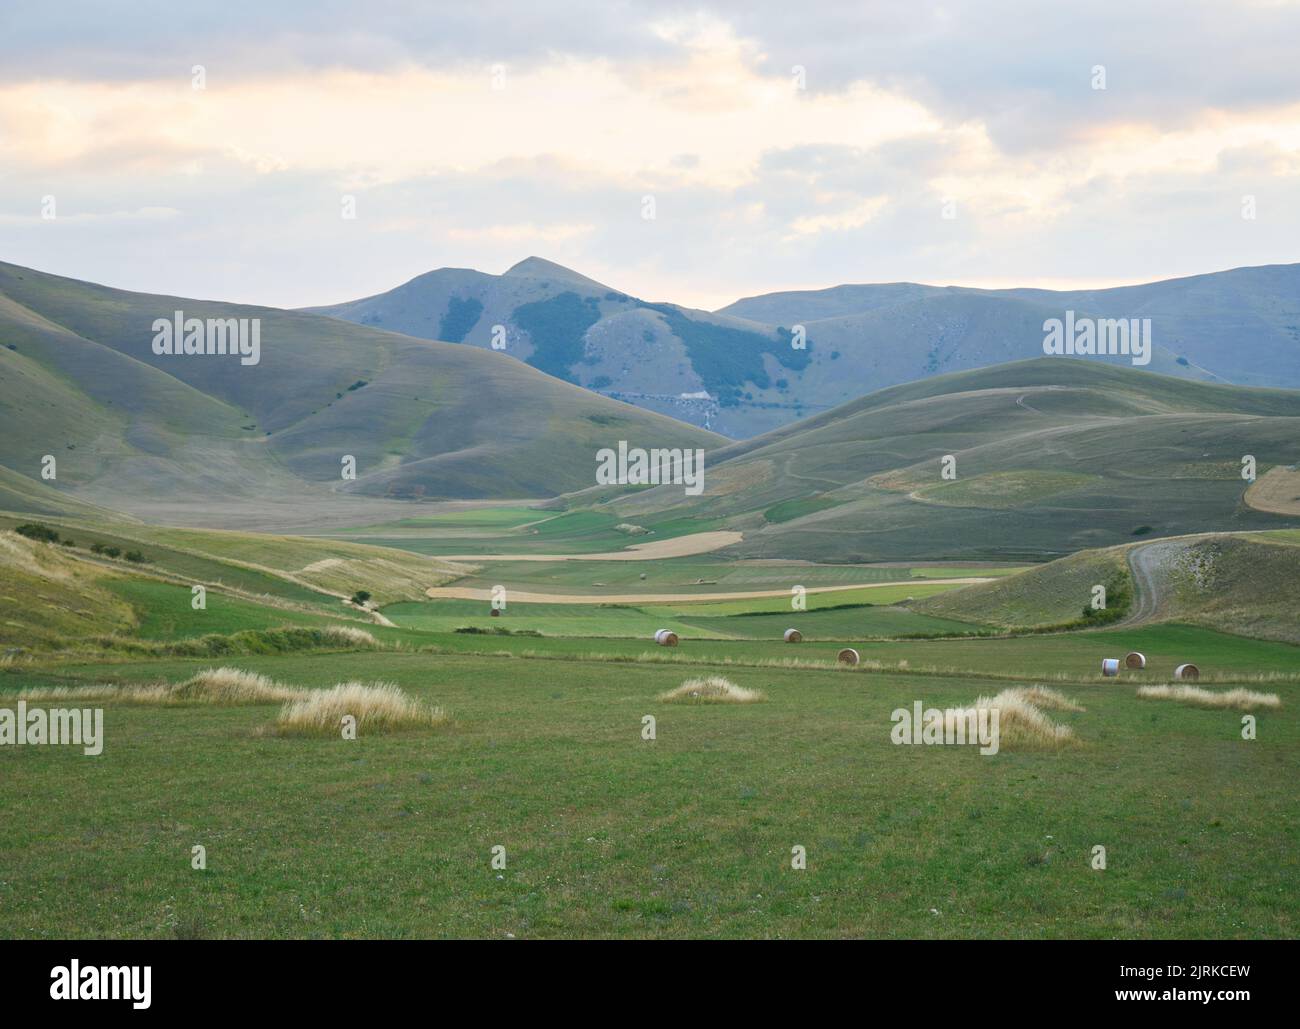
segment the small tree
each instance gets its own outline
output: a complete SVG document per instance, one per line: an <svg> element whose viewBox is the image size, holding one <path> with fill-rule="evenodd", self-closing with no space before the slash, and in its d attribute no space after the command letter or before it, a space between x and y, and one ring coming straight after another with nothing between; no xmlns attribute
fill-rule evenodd
<svg viewBox="0 0 1300 1029"><path fill-rule="evenodd" d="M351 599L352 603L358 606L365 606L372 596L367 590L358 590L353 595Z"/></svg>

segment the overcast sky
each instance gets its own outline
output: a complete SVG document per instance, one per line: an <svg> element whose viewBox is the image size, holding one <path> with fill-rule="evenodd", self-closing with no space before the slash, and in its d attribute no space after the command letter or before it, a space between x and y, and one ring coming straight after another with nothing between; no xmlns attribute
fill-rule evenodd
<svg viewBox="0 0 1300 1029"><path fill-rule="evenodd" d="M715 308L747 294L852 282L912 280L943 284L1080 286L1142 281L1300 258L1300 9L1296 0L1029 2L635 2L564 0L443 4L389 3L5 1L0 6L0 259L130 289L285 306L334 302L382 291L437 266L500 271L529 255L545 256L640 297ZM356 218L343 218L344 197L354 198Z"/></svg>

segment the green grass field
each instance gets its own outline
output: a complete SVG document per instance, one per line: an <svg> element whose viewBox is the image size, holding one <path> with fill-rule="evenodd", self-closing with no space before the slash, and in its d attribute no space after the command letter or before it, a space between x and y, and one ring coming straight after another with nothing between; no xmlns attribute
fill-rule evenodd
<svg viewBox="0 0 1300 1029"><path fill-rule="evenodd" d="M168 583L123 579L109 582L106 588L133 608L139 620L134 634L146 640L172 640L215 633L224 635L251 629L264 629L283 624L319 627L344 624L340 619L298 610L277 608L217 592L208 593L203 610L193 608L191 589ZM341 605L336 605L341 616L345 610Z"/></svg>
<svg viewBox="0 0 1300 1029"><path fill-rule="evenodd" d="M789 612L789 601L773 598L775 603L764 600L690 604L577 604L509 603L501 616L491 617L489 605L481 601L451 600L391 605L382 611L397 626L435 633L450 632L463 627L538 633L554 636L650 638L657 629L668 628L683 636L752 639L779 639L787 628L796 627L809 639L851 640L866 637L970 632L981 627L968 623L935 618L888 604L899 598L891 588L809 595L809 611ZM854 603L843 599L844 607L835 607L832 598L867 598Z"/></svg>
<svg viewBox="0 0 1300 1029"><path fill-rule="evenodd" d="M344 678L387 679L455 714L450 730L353 740L258 738L275 708L108 707L105 751L98 759L55 746L4 749L6 831L0 839L0 933L6 936L586 937L1294 937L1300 898L1294 794L1250 785L1295 779L1300 728L1294 703L1261 716L1258 740L1241 741L1237 714L1140 701L1124 684L1074 687L1087 712L1065 716L1081 743L1068 751L980 756L970 747L897 747L889 741L890 711L913 704L958 705L993 687L979 681L774 668L728 670L735 683L764 690L767 702L736 707L671 707L654 699L684 677L670 666L415 654L334 655L240 660L238 664L295 683L321 687ZM59 682L187 676L203 662L62 667ZM657 717L657 740L641 740L641 719ZM207 871L190 869L194 845L206 847ZM794 846L807 848L807 870L790 868ZM1107 847L1107 870L1089 866L1096 845ZM506 868L491 868L492 847L505 847Z"/></svg>

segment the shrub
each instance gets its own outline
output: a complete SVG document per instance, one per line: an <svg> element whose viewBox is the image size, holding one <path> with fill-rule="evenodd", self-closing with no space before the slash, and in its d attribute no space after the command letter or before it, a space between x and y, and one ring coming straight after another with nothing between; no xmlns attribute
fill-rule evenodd
<svg viewBox="0 0 1300 1029"><path fill-rule="evenodd" d="M37 541L52 543L60 542L59 532L41 523L26 523L16 527L14 531L18 534Z"/></svg>

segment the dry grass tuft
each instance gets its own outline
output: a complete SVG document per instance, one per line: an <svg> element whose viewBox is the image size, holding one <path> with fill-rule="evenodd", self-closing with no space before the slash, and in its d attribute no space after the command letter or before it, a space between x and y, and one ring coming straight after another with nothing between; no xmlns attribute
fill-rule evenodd
<svg viewBox="0 0 1300 1029"><path fill-rule="evenodd" d="M1057 690L1047 687L1036 685L1013 691L1009 690L1003 692L1018 692L1030 704L1041 709L1058 710L1077 712L1082 712L1086 709L1073 700Z"/></svg>
<svg viewBox="0 0 1300 1029"><path fill-rule="evenodd" d="M1137 696L1146 699L1164 699L1180 701L1204 708L1224 709L1231 708L1246 711L1261 707L1276 708L1282 706L1277 694L1266 694L1240 688L1217 692L1194 686L1153 685L1138 687Z"/></svg>
<svg viewBox="0 0 1300 1029"><path fill-rule="evenodd" d="M347 682L325 690L312 691L284 705L273 729L281 735L339 736L346 716L355 718L358 738L373 733L418 729L436 728L449 722L449 716L442 708L431 707L405 694L395 684Z"/></svg>
<svg viewBox="0 0 1300 1029"><path fill-rule="evenodd" d="M98 685L82 687L55 687L27 689L18 694L18 699L29 701L114 701L133 704L166 705L189 703L203 703L226 706L283 702L303 696L307 691L301 688L280 684L261 674L230 667L204 669L186 681L173 684L163 682L122 685Z"/></svg>
<svg viewBox="0 0 1300 1029"><path fill-rule="evenodd" d="M980 696L969 708L944 711L946 733L959 720L968 720L973 712L978 720L980 710L998 710L999 749L1031 749L1069 745L1077 742L1070 727L1055 723L1043 713L1042 708L1080 712L1086 709L1059 692L1045 687L1010 687L992 697Z"/></svg>
<svg viewBox="0 0 1300 1029"><path fill-rule="evenodd" d="M681 686L659 695L658 700L668 703L749 703L762 701L766 698L760 691L739 687L722 676L710 676L705 678L690 679L683 682Z"/></svg>
<svg viewBox="0 0 1300 1029"><path fill-rule="evenodd" d="M332 626L323 630L325 635L342 643L355 646L380 647L380 642L374 635L365 630L350 626Z"/></svg>

